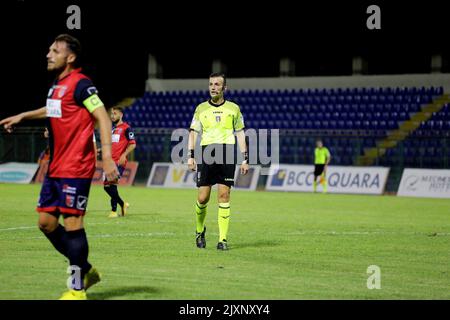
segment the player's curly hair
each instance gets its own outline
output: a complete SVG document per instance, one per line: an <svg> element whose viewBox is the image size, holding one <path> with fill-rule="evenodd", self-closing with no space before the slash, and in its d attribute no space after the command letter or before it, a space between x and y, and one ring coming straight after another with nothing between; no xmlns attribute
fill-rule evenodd
<svg viewBox="0 0 450 320"><path fill-rule="evenodd" d="M54 41L56 42L60 42L61 41L66 43L70 51L76 55L76 58L74 62L74 66L77 67L80 65L81 55L81 46L80 41L76 38L68 34L61 34L56 37Z"/></svg>

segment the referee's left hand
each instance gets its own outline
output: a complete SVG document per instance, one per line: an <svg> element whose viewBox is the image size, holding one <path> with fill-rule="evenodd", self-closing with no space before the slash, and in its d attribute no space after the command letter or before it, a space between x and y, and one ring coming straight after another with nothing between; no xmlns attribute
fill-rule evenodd
<svg viewBox="0 0 450 320"><path fill-rule="evenodd" d="M246 163L242 163L240 167L240 172L242 175L246 175L247 174L249 169L249 165Z"/></svg>

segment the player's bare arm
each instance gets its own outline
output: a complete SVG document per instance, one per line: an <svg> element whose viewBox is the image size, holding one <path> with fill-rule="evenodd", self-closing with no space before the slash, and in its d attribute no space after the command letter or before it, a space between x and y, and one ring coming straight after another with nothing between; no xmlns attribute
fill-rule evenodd
<svg viewBox="0 0 450 320"><path fill-rule="evenodd" d="M0 125L3 125L5 130L10 133L14 130L14 125L15 125L25 120L29 120L42 119L46 118L46 107L41 108L30 111L21 113L4 119L0 121Z"/></svg>
<svg viewBox="0 0 450 320"><path fill-rule="evenodd" d="M136 148L136 144L134 142L133 144L129 144L124 152L121 156L118 162L119 165L124 166L127 160L127 156Z"/></svg>
<svg viewBox="0 0 450 320"><path fill-rule="evenodd" d="M241 165L240 167L240 171L242 175L248 174L247 173L249 169L248 160L248 153L245 139L245 135L244 130L239 130L241 131L236 132L236 136L238 144L240 151L244 156L244 160Z"/></svg>
<svg viewBox="0 0 450 320"><path fill-rule="evenodd" d="M112 159L111 148L112 140L111 136L112 126L110 118L107 113L104 107L96 108L92 114L98 123L100 132L101 142L102 156L103 170L108 181L112 181L116 180L119 174L117 167Z"/></svg>
<svg viewBox="0 0 450 320"><path fill-rule="evenodd" d="M196 142L198 137L198 133L196 131L192 130L190 130L188 142L188 149L190 154L188 156L188 166L189 170L194 171L196 171L196 167L197 165L194 156L193 152L194 152Z"/></svg>

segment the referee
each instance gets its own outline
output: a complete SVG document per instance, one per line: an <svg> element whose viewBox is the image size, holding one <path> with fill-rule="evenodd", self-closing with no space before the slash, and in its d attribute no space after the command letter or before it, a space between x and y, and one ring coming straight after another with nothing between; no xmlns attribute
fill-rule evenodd
<svg viewBox="0 0 450 320"><path fill-rule="evenodd" d="M226 88L226 76L221 73L212 73L209 78L209 93L211 98L197 106L191 124L188 145L189 149L188 168L193 171L197 170L197 179L198 195L195 207L196 217L196 246L201 249L206 247L205 232L206 234L205 219L212 186L218 183L218 211L219 241L217 245L217 250L228 250L227 240L230 212L230 190L234 183L235 163L234 158L235 132L239 148L244 158L240 168L241 174L245 175L248 171L248 153L245 140L244 125L244 120L238 105L224 99L224 92ZM199 132L201 134L202 160L197 166L194 156L194 150Z"/></svg>
<svg viewBox="0 0 450 320"><path fill-rule="evenodd" d="M323 193L327 193L327 186L326 173L327 167L331 159L331 156L329 151L323 144L322 140L316 140L316 147L314 153L314 158L315 158L314 162L315 166L314 173L314 180L313 184L314 192L318 191L317 190L317 178L320 177L319 183L323 186Z"/></svg>

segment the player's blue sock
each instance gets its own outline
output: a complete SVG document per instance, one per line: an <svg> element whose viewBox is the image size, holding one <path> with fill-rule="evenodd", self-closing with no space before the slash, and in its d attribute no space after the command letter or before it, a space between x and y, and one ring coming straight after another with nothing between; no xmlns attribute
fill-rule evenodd
<svg viewBox="0 0 450 320"><path fill-rule="evenodd" d="M81 290L84 288L83 281L84 275L90 270L92 266L88 263L88 250L89 252L87 237L84 229L81 229L73 231L66 231L67 247L67 253L69 260L71 266L76 266L80 268L80 279L75 280L73 289L77 290Z"/></svg>
<svg viewBox="0 0 450 320"><path fill-rule="evenodd" d="M66 236L66 232L64 228L60 223L57 228L52 232L48 233L44 233L45 235L55 248L55 249L63 255L67 257Z"/></svg>

